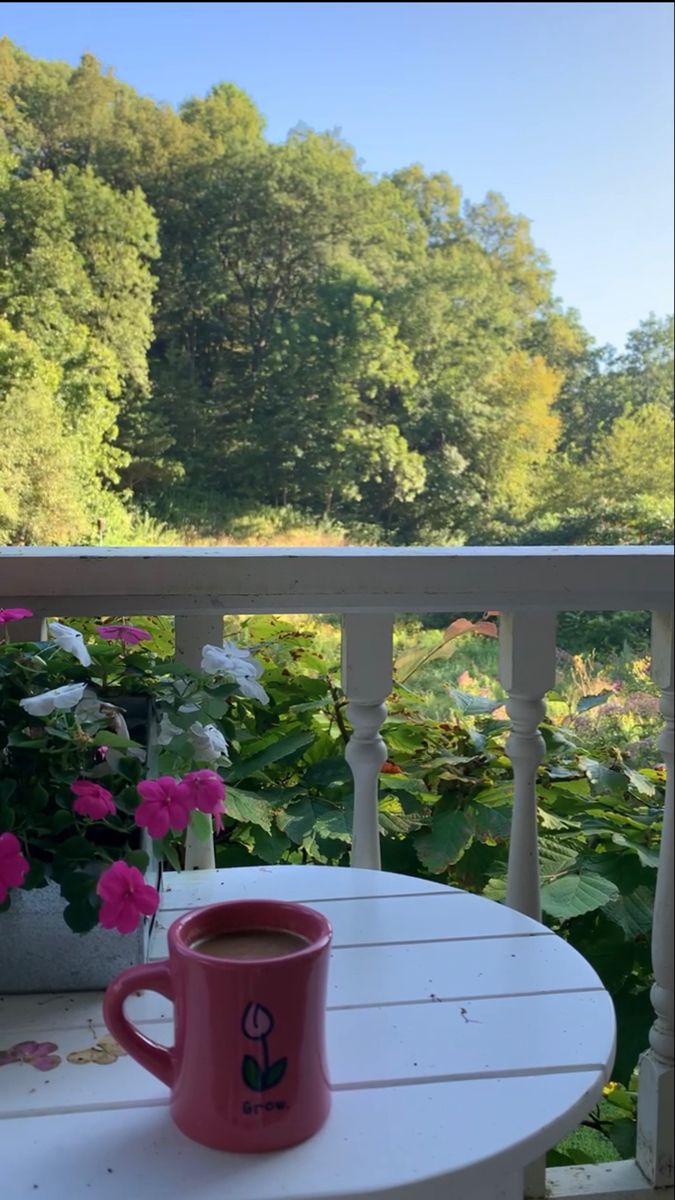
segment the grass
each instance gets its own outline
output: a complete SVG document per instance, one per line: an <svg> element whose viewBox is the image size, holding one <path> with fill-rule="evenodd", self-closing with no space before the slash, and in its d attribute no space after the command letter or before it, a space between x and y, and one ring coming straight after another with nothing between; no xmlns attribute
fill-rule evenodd
<svg viewBox="0 0 675 1200"><path fill-rule="evenodd" d="M102 544L113 546L158 546L219 547L236 546L339 547L370 540L364 528L364 539L358 539L353 532L349 534L341 525L328 520L318 521L291 507L260 507L253 509L209 505L203 498L190 509L182 502L181 509L192 512L189 519L181 519L179 509L167 508L166 521L144 512L136 512L126 528L113 526L106 532Z"/></svg>

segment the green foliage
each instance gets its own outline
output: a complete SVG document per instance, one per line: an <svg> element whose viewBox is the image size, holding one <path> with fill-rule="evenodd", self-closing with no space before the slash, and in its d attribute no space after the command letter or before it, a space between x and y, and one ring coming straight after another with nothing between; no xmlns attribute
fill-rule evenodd
<svg viewBox="0 0 675 1200"><path fill-rule="evenodd" d="M352 149L337 137L299 127L280 145L264 140L264 121L250 98L232 83L220 83L174 110L139 96L86 53L77 68L32 59L3 38L0 48L0 313L13 333L24 333L52 372L49 386L77 472L76 498L50 526L17 474L5 468L0 503L2 540L95 541L105 520L108 541L139 541L132 526L162 535L135 511L172 523L182 496L180 539L211 535L199 515L206 495L214 511L301 509L304 521L336 521L352 539L391 542L587 540L600 528L605 540L658 540L667 532L670 479L672 323L651 317L629 336L625 354L594 348L576 313L558 307L547 257L533 244L528 222L494 192L478 203L466 202L451 176L412 165L379 180L363 171Z"/></svg>

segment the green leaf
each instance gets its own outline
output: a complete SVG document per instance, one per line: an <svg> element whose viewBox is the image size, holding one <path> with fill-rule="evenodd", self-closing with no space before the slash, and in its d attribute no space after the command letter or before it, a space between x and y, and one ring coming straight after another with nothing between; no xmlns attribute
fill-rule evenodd
<svg viewBox="0 0 675 1200"><path fill-rule="evenodd" d="M647 847L621 833L613 833L611 839L613 843L632 851L638 856L643 866L655 869L658 867L659 859L659 854L658 850Z"/></svg>
<svg viewBox="0 0 675 1200"><path fill-rule="evenodd" d="M607 1135L618 1154L619 1158L625 1160L635 1158L637 1125L635 1119L625 1118L612 1122L607 1129Z"/></svg>
<svg viewBox="0 0 675 1200"><path fill-rule="evenodd" d="M75 903L87 899L93 895L96 883L96 876L82 871L71 871L63 875L60 884L61 895L68 901Z"/></svg>
<svg viewBox="0 0 675 1200"><path fill-rule="evenodd" d="M482 805L502 805L505 803L512 804L513 800L513 782L509 782L481 790L476 796L476 800Z"/></svg>
<svg viewBox="0 0 675 1200"><path fill-rule="evenodd" d="M16 790L17 784L17 780L10 778L7 778L0 780L0 804L9 803Z"/></svg>
<svg viewBox="0 0 675 1200"><path fill-rule="evenodd" d="M385 725L382 734L390 753L408 755L414 753L425 741L427 737L427 731L424 727L408 722L397 722L389 720Z"/></svg>
<svg viewBox="0 0 675 1200"><path fill-rule="evenodd" d="M317 816L315 824L315 833L320 837L332 838L351 844L352 836L350 815L343 809L329 809L324 808L322 814Z"/></svg>
<svg viewBox="0 0 675 1200"><path fill-rule="evenodd" d="M269 1090L278 1085L284 1076L287 1065L287 1058L283 1057L272 1063L264 1075L262 1090Z"/></svg>
<svg viewBox="0 0 675 1200"><path fill-rule="evenodd" d="M268 832L271 830L273 813L271 805L260 795L233 787L228 784L226 798L226 815L235 820L254 825L259 826Z"/></svg>
<svg viewBox="0 0 675 1200"><path fill-rule="evenodd" d="M627 938L650 937L653 920L653 905L654 895L652 890L643 885L628 895L620 895L606 906L605 911L606 916L617 924L623 931Z"/></svg>
<svg viewBox="0 0 675 1200"><path fill-rule="evenodd" d="M591 782L596 792L608 792L613 795L623 795L627 787L625 775L607 769L595 760L583 756L579 760L580 765Z"/></svg>
<svg viewBox="0 0 675 1200"><path fill-rule="evenodd" d="M593 873L579 874L575 873L558 878L543 885L541 892L542 909L550 916L565 920L602 908L619 895L617 886L606 878Z"/></svg>
<svg viewBox="0 0 675 1200"><path fill-rule="evenodd" d="M280 862L283 854L288 850L290 843L288 837L275 827L268 832L258 826L251 830L253 851L261 861L270 864L276 864Z"/></svg>
<svg viewBox="0 0 675 1200"><path fill-rule="evenodd" d="M571 869L577 862L579 853L576 848L550 838L541 837L539 845L539 861L540 875L543 882Z"/></svg>
<svg viewBox="0 0 675 1200"><path fill-rule="evenodd" d="M300 730L279 738L259 752L247 758L243 758L238 761L229 773L228 779L233 782L248 778L266 766L294 757L298 757L301 751L313 741L315 736L314 732L310 730Z"/></svg>
<svg viewBox="0 0 675 1200"><path fill-rule="evenodd" d="M424 781L408 774L403 773L399 775L393 774L388 774L380 777L380 788L388 791L403 791L410 794L417 795L426 792L426 788Z"/></svg>
<svg viewBox="0 0 675 1200"><path fill-rule="evenodd" d="M608 698L613 695L612 689L606 689L599 693L583 696L578 702L576 708L577 712L582 713L586 712L605 703Z"/></svg>
<svg viewBox="0 0 675 1200"><path fill-rule="evenodd" d="M456 689L449 688L448 693L455 709L466 715L482 715L491 713L501 706L503 701L463 692Z"/></svg>
<svg viewBox="0 0 675 1200"><path fill-rule="evenodd" d="M473 819L476 838L482 841L487 840L495 842L506 841L510 836L511 830L512 810L508 808L489 807L478 803L472 803L469 810Z"/></svg>
<svg viewBox="0 0 675 1200"><path fill-rule="evenodd" d="M95 907L84 894L67 905L64 911L64 919L71 930L77 933L84 934L92 930L98 923L98 902Z"/></svg>
<svg viewBox="0 0 675 1200"><path fill-rule="evenodd" d="M313 763L305 772L303 778L303 783L308 787L322 788L351 782L352 778L349 767L343 756L327 758L320 762Z"/></svg>
<svg viewBox="0 0 675 1200"><path fill-rule="evenodd" d="M507 881L505 876L503 877L496 877L489 879L483 890L482 895L495 901L501 902L506 899L507 887Z"/></svg>
<svg viewBox="0 0 675 1200"><path fill-rule="evenodd" d="M292 841L297 845L301 844L305 836L313 830L316 819L316 814L313 802L307 796L289 805L286 809L277 813L275 818L278 826L286 835Z"/></svg>
<svg viewBox="0 0 675 1200"><path fill-rule="evenodd" d="M254 1091L259 1092L264 1090L263 1074L259 1065L256 1059L250 1055L246 1055L243 1060L242 1067L242 1075L245 1085Z"/></svg>
<svg viewBox="0 0 675 1200"><path fill-rule="evenodd" d="M132 747L140 747L139 743L131 739L115 733L109 730L101 730L94 735L91 742L95 747L107 746L113 748L122 750Z"/></svg>
<svg viewBox="0 0 675 1200"><path fill-rule="evenodd" d="M85 861L95 858L95 848L86 838L79 836L74 836L59 846L58 851L59 857L63 859L75 861Z"/></svg>
<svg viewBox="0 0 675 1200"><path fill-rule="evenodd" d="M143 873L148 869L150 860L147 852L142 850L132 850L125 851L124 857L124 861L130 865L135 867Z"/></svg>
<svg viewBox="0 0 675 1200"><path fill-rule="evenodd" d="M180 871L182 866L176 846L173 843L169 842L164 847L163 855L166 859L171 867L176 871Z"/></svg>
<svg viewBox="0 0 675 1200"><path fill-rule="evenodd" d="M458 861L473 839L473 826L471 820L463 811L455 809L449 811L435 812L430 830L415 837L415 847L419 858L424 867L432 874L440 874Z"/></svg>
<svg viewBox="0 0 675 1200"><path fill-rule="evenodd" d="M638 993L624 991L612 994L616 1012L618 1029L617 1052L612 1074L616 1081L628 1085L639 1058L649 1043L649 1031L654 1019L654 1013L650 998L650 989L646 988Z"/></svg>
<svg viewBox="0 0 675 1200"><path fill-rule="evenodd" d="M630 782L631 790L635 792L638 796L653 797L656 793L656 786L640 772L624 766L624 773Z"/></svg>

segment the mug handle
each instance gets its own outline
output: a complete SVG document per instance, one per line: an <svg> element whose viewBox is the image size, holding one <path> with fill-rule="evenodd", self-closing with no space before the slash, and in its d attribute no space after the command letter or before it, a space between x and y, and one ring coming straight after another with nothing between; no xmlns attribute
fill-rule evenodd
<svg viewBox="0 0 675 1200"><path fill-rule="evenodd" d="M136 966L124 970L108 987L105 994L103 1006L104 1021L113 1036L127 1053L169 1087L173 1086L174 1072L174 1051L157 1043L143 1034L129 1021L124 1013L124 1000L133 992L146 989L156 991L169 1000L174 1000L169 960L159 962Z"/></svg>

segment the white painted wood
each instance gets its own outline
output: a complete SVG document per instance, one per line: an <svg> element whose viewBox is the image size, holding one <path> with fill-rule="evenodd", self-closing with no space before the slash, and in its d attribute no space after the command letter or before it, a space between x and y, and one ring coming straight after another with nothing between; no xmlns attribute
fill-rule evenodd
<svg viewBox="0 0 675 1200"><path fill-rule="evenodd" d="M526 1200L536 1200L547 1195L546 1185L547 1179L546 1157L542 1156L534 1162L529 1164L525 1169L523 1173L523 1193Z"/></svg>
<svg viewBox="0 0 675 1200"><path fill-rule="evenodd" d="M444 999L460 1001L506 995L595 990L601 986L593 970L564 951L571 949L557 937L526 937L446 943L427 943L336 949L333 955L327 1002L332 1006L356 1007L394 1003L429 1003Z"/></svg>
<svg viewBox="0 0 675 1200"><path fill-rule="evenodd" d="M442 884L387 872L380 874L365 869L332 867L309 864L300 866L285 865L221 869L207 872L165 872L162 880L161 911L182 910L231 899L269 899L282 898L311 904L319 901L344 898L349 900L377 896L395 896L433 893L442 894L457 889L448 889Z"/></svg>
<svg viewBox="0 0 675 1200"><path fill-rule="evenodd" d="M672 602L673 547L569 547L337 548L333 549L235 548L15 548L0 549L0 605L20 604L63 616L125 611L141 613L365 612L432 612L539 609L619 610L668 608Z"/></svg>
<svg viewBox="0 0 675 1200"><path fill-rule="evenodd" d="M207 644L222 645L223 639L223 613L177 613L175 617L175 628L176 660L196 671L200 670L203 646Z"/></svg>
<svg viewBox="0 0 675 1200"><path fill-rule="evenodd" d="M573 1071L602 1071L613 1051L611 1002L606 993L600 991L566 996L562 1023L559 995L489 999L482 1001L427 1004L422 1021L416 1005L394 1005L383 1008L329 1010L327 1022L327 1049L333 1090L339 1090L521 1075L536 1075ZM106 1032L102 1023L95 1021L64 1029L41 1024L33 1027L36 1040L54 1043L63 1062L44 1077L23 1063L7 1066L0 1071L0 1117L42 1115L55 1111L107 1108L127 1103L167 1104L168 1089L126 1054L104 1071L100 1064L68 1062L68 1054L90 1050ZM172 1020L138 1023L145 1035L166 1046L173 1042ZM2 1032L2 1046L20 1039ZM42 1078L49 1078L49 1086L41 1086ZM510 1035L504 1038L505 1021Z"/></svg>
<svg viewBox="0 0 675 1200"><path fill-rule="evenodd" d="M118 1200L121 1194L140 1200L182 1200L189 1195L202 1200L357 1200L370 1195L386 1200L493 1200L501 1180L517 1170L521 1157L533 1156L557 1140L591 1108L601 1090L602 1076L592 1071L500 1079L487 1079L337 1091L331 1114L323 1130L302 1145L277 1154L237 1156L206 1150L175 1131L166 1106L143 1103L98 1111L58 1112L39 1118L6 1118L0 1125L3 1149L3 1194L12 1200L30 1200L35 1191L51 1200ZM99 1068L102 1075L118 1067Z"/></svg>
<svg viewBox="0 0 675 1200"><path fill-rule="evenodd" d="M352 836L351 864L355 867L379 869L381 863L379 839L378 804L380 771L387 757L387 749L379 731L386 717L385 701L392 689L393 635L393 618L387 615L353 614L343 618L342 639L342 688L349 700L347 714L353 730L345 754L354 779L354 806Z"/></svg>
<svg viewBox="0 0 675 1200"><path fill-rule="evenodd" d="M215 852L212 822L212 818L208 817L211 829L210 835L207 839L198 838L189 825L185 837L185 869L212 869L215 865Z"/></svg>
<svg viewBox="0 0 675 1200"><path fill-rule="evenodd" d="M223 613L193 614L178 613L175 617L175 645L176 660L195 670L201 669L202 649L205 644L222 644L223 636ZM185 840L185 869L209 869L215 867L215 852L213 836L212 819L208 818L211 828L211 836L206 839L199 839L189 826Z"/></svg>
<svg viewBox="0 0 675 1200"><path fill-rule="evenodd" d="M333 928L333 945L342 947L400 943L467 940L510 936L521 937L537 936L552 937L553 933L501 904L495 914L491 903L483 898L465 893L449 890L445 893L429 893L416 896L326 900L312 901L312 907L327 917ZM162 903L153 931L153 958L160 953L157 943L168 926L188 909L165 909Z"/></svg>
<svg viewBox="0 0 675 1200"><path fill-rule="evenodd" d="M652 676L662 689L661 709L664 719L664 728L659 741L668 773L652 930L652 961L655 980L651 993L656 1020L650 1032L650 1048L642 1057L640 1066L638 1120L637 1162L650 1181L657 1187L671 1186L674 1179L673 1157L674 1153L673 1125L675 1117L674 1100L674 1010L675 1004L674 961L674 878L675 867L674 844L675 699L674 643L673 615L672 611L654 613L652 620Z"/></svg>
<svg viewBox="0 0 675 1200"><path fill-rule="evenodd" d="M673 1188L660 1189L657 1194L633 1160L571 1167L550 1168L547 1173L547 1195L552 1200L616 1200L647 1200L657 1196L659 1200L673 1200Z"/></svg>
<svg viewBox="0 0 675 1200"><path fill-rule="evenodd" d="M15 1034L26 1036L24 1031L45 1029L62 1030L84 1028L91 1024L98 1029L102 1026L102 992L79 992L66 994L48 994L8 995L0 996L0 1042L5 1049L8 1038L21 1041ZM172 1021L172 1008L171 1003L156 992L135 993L125 1002L125 1011L136 1022Z"/></svg>
<svg viewBox="0 0 675 1200"><path fill-rule="evenodd" d="M511 732L506 744L506 751L513 765L514 779L514 800L508 868L507 904L536 919L541 915L539 884L536 777L545 747L538 727L545 714L544 696L555 684L556 614L548 612L513 612L500 615L500 679L508 694L506 706L511 722Z"/></svg>

